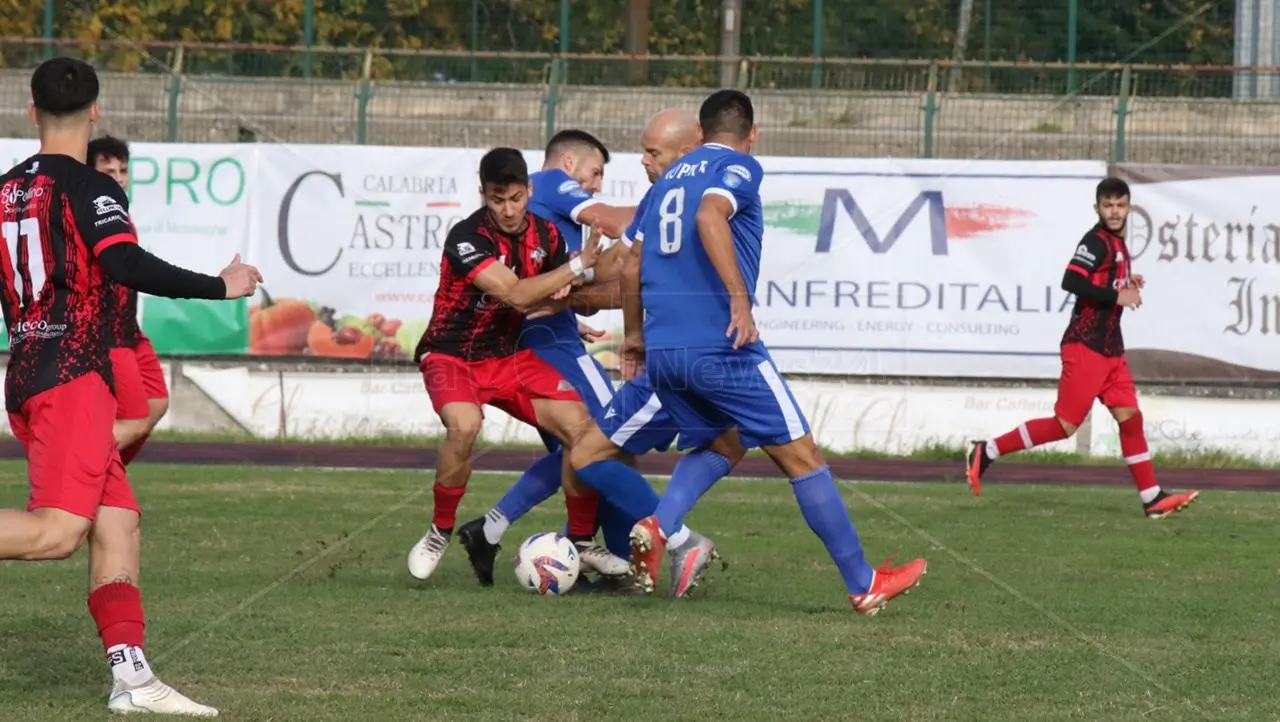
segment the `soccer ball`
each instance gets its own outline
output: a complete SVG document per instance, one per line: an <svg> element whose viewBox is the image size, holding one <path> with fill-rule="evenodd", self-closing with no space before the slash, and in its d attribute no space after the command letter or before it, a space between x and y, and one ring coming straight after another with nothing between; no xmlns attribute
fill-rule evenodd
<svg viewBox="0 0 1280 722"><path fill-rule="evenodd" d="M541 595L559 595L567 593L574 585L580 573L580 561L577 549L569 539L552 532L534 534L520 545L514 558L514 569L517 580L522 588Z"/></svg>

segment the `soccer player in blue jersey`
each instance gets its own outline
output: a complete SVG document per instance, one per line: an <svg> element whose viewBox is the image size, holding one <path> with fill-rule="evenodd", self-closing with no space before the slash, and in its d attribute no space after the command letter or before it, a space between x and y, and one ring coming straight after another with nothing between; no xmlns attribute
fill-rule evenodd
<svg viewBox="0 0 1280 722"><path fill-rule="evenodd" d="M565 130L553 136L546 149L542 171L531 175L532 193L529 208L534 214L554 223L566 240L571 254L581 247L583 224L612 237L620 237L635 208L609 206L594 196L601 188L604 167L610 158L607 148L596 138L583 130ZM615 390L606 370L587 352L583 341L595 332L580 323L573 309L565 305L557 312L528 320L522 332L520 348L531 349L576 388L594 418L600 419ZM534 463L489 513L460 527L459 535L477 577L485 585L492 585L494 561L501 537L509 524L558 491L567 466L559 443L551 436L542 434L550 454ZM637 518L611 504L608 497L597 507L598 495L577 488L578 494L565 494L569 518L568 533L586 567L610 578L629 573L629 529ZM618 306L617 278L622 248L608 250L587 278L590 285L575 294L575 300L595 308ZM605 489L626 494L633 504L656 504L656 495L646 482L643 489ZM608 547L601 547L593 541L598 514Z"/></svg>
<svg viewBox="0 0 1280 722"><path fill-rule="evenodd" d="M762 251L763 219L759 190L764 170L748 153L757 138L752 102L744 93L724 89L708 97L698 113L704 144L675 162L654 185L639 228L644 241L640 268L641 298L645 316L642 339L629 340L627 352L634 355L642 343L645 353L645 371L663 407L680 428L706 433L727 433L736 428L743 445L762 448L788 477L804 517L837 564L856 613L874 614L893 598L918 585L927 565L921 558L902 566L873 568L866 561L843 499L794 399L758 335L752 313ZM646 592L656 587L663 550L688 543L680 520L709 486L707 475L695 475L677 468L654 515L644 519L632 530L632 566ZM616 460L586 462L585 451L573 454L575 467L584 481L636 473Z"/></svg>

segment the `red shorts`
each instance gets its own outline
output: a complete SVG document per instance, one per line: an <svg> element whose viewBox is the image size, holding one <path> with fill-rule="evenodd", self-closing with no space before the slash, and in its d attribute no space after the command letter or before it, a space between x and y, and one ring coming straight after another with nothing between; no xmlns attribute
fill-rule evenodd
<svg viewBox="0 0 1280 722"><path fill-rule="evenodd" d="M1059 381L1055 415L1065 421L1077 426L1083 422L1091 409L1095 398L1108 408L1138 408L1136 389L1125 356L1106 357L1080 343L1069 343L1061 346L1062 373Z"/></svg>
<svg viewBox="0 0 1280 722"><path fill-rule="evenodd" d="M34 396L26 401L18 412L9 414L12 431L25 448L28 464L30 494L27 509L56 508L93 520L100 505L139 511L138 503L126 476L113 433L115 406L111 391L99 373L88 373Z"/></svg>
<svg viewBox="0 0 1280 722"><path fill-rule="evenodd" d="M115 348L110 351L116 395L118 419L146 419L150 412L148 399L167 398L168 394L163 372L158 358L150 341L144 337L136 346Z"/></svg>
<svg viewBox="0 0 1280 722"><path fill-rule="evenodd" d="M480 406L491 405L528 424L538 426L532 402L538 399L582 402L576 391L554 368L537 357L533 351L525 349L507 357L468 362L453 356L436 353L427 353L420 365L427 391L437 414L449 403L466 403Z"/></svg>

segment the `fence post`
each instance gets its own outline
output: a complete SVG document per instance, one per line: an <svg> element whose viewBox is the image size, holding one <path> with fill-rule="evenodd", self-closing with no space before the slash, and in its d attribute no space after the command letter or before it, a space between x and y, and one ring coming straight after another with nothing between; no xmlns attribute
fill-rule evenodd
<svg viewBox="0 0 1280 722"><path fill-rule="evenodd" d="M823 10L823 0L813 0L813 23L812 54L816 61L812 69L811 87L819 90L822 86L822 72L823 68L821 60L823 56L824 25Z"/></svg>
<svg viewBox="0 0 1280 722"><path fill-rule="evenodd" d="M924 108L924 133L923 158L933 158L934 152L934 127L937 108L938 66L936 61L930 64Z"/></svg>
<svg viewBox="0 0 1280 722"><path fill-rule="evenodd" d="M570 7L569 0L560 0L559 5L559 52L562 57L567 55L570 51ZM562 79L567 83L567 70L568 60L566 58L562 60Z"/></svg>
<svg viewBox="0 0 1280 722"><path fill-rule="evenodd" d="M176 50L169 83L167 88L168 102L166 137L166 142L177 142L179 131L180 95L182 91L185 50L184 45L179 45Z"/></svg>
<svg viewBox="0 0 1280 722"><path fill-rule="evenodd" d="M43 27L43 36L45 41L43 49L43 60L51 59L54 55L54 45L53 41L54 33L54 0L45 0L44 4Z"/></svg>
<svg viewBox="0 0 1280 722"><path fill-rule="evenodd" d="M373 57L372 49L366 49L363 63L362 76L358 82L356 95L357 103L356 134L356 143L362 145L367 144L367 125L369 104L371 100L373 91L371 79L371 72Z"/></svg>
<svg viewBox="0 0 1280 722"><path fill-rule="evenodd" d="M1113 154L1113 162L1118 163L1126 162L1126 134L1127 116L1130 112L1128 108L1132 81L1131 72L1131 66L1125 65L1122 71L1119 95L1115 112L1117 117L1116 126L1115 144Z"/></svg>
<svg viewBox="0 0 1280 722"><path fill-rule="evenodd" d="M1068 65L1067 76L1067 94L1074 94L1077 89L1076 68L1078 17L1078 0L1068 0L1068 18L1067 61Z"/></svg>
<svg viewBox="0 0 1280 722"><path fill-rule="evenodd" d="M549 141L556 131L556 121L563 60L557 57L551 60L549 83L546 98L545 121L545 127L544 131L545 141Z"/></svg>
<svg viewBox="0 0 1280 722"><path fill-rule="evenodd" d="M315 36L315 4L314 0L306 0L304 7L304 43L307 48L304 55L303 74L304 78L311 78L313 71L313 57L311 48L314 44Z"/></svg>

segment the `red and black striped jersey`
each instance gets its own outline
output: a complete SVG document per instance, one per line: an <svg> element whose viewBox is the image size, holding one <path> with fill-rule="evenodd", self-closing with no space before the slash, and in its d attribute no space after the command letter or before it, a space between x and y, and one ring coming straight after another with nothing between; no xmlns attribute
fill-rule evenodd
<svg viewBox="0 0 1280 722"><path fill-rule="evenodd" d="M437 352L470 361L510 356L516 353L521 331L525 318L523 313L486 294L474 284L475 277L492 264L501 263L513 271L518 278L525 279L553 270L569 262L566 244L553 224L528 212L525 230L515 235L505 233L493 222L486 208L482 208L451 229L444 244L439 285L434 298L433 316L416 349L414 359L419 362L426 353Z"/></svg>
<svg viewBox="0 0 1280 722"><path fill-rule="evenodd" d="M67 155L36 154L0 177L4 247L0 251L0 301L11 345L5 383L7 410L16 412L30 397L89 373L98 373L114 389L109 360L117 303L111 284L96 256L117 243L138 243L128 213L128 201L119 185L111 178Z"/></svg>
<svg viewBox="0 0 1280 722"><path fill-rule="evenodd" d="M116 302L116 313L112 322L113 347L133 348L139 344L144 338L138 319L138 292L132 289L117 283L112 283L112 289ZM136 227L132 225L136 237Z"/></svg>
<svg viewBox="0 0 1280 722"><path fill-rule="evenodd" d="M1131 259L1123 237L1113 233L1102 224L1098 224L1085 235L1078 245L1067 267L1068 271L1084 275L1092 285L1118 291L1129 287ZM1077 296L1067 328L1061 344L1080 343L1104 356L1114 357L1124 355L1124 345L1120 325L1123 307L1115 303L1082 298Z"/></svg>

